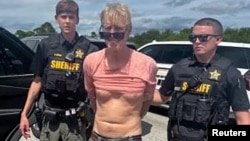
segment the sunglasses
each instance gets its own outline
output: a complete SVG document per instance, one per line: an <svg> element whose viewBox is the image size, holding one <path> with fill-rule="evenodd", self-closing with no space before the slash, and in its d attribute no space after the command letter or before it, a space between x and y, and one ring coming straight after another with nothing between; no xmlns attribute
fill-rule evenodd
<svg viewBox="0 0 250 141"><path fill-rule="evenodd" d="M201 34L199 35L189 35L188 38L190 42L195 43L197 39L198 38L200 42L205 42L211 39L211 38L208 37L217 37L221 35L207 34Z"/></svg>
<svg viewBox="0 0 250 141"><path fill-rule="evenodd" d="M125 32L117 32L113 33L105 32L99 32L100 36L100 38L107 40L109 40L110 41L112 37L117 40L119 41L123 39L125 35Z"/></svg>

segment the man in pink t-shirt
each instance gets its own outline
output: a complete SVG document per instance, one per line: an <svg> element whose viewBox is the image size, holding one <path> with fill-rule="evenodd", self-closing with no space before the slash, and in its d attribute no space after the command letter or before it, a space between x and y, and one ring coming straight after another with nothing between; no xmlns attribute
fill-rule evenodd
<svg viewBox="0 0 250 141"><path fill-rule="evenodd" d="M111 139L126 141L126 140L133 141L141 141L141 135L142 131L141 124L141 120L148 110L152 100L156 84L156 75L157 69L156 62L151 58L134 50L130 49L126 46L126 42L132 30L131 17L128 7L121 3L114 3L112 4L108 4L101 14L101 19L100 36L106 41L107 48L89 55L85 59L83 68L84 72L85 86L92 104L95 110L95 120L91 140L96 141Z"/></svg>

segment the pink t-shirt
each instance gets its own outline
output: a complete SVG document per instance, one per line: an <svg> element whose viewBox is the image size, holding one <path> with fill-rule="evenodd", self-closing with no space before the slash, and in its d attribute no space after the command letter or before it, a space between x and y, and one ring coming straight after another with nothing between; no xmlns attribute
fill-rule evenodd
<svg viewBox="0 0 250 141"><path fill-rule="evenodd" d="M156 83L156 75L157 69L156 62L151 58L139 52L132 50L130 58L126 65L119 69L115 70L110 70L104 62L105 56L105 52L106 48L101 50L90 54L85 58L83 67L84 71L84 75L85 87L91 100L95 100L96 96L96 90L107 91L111 93L128 93L126 94L133 93L142 93L146 94L144 99L147 99L149 93L152 98Z"/></svg>

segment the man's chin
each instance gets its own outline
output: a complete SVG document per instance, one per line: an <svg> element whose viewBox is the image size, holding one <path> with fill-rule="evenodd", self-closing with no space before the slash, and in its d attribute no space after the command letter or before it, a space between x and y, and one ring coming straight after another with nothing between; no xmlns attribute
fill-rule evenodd
<svg viewBox="0 0 250 141"><path fill-rule="evenodd" d="M73 32L69 29L62 29L62 32L67 33L65 34L70 33Z"/></svg>
<svg viewBox="0 0 250 141"><path fill-rule="evenodd" d="M200 51L194 53L196 54L194 55L198 56L202 56L206 53L202 52L198 52Z"/></svg>

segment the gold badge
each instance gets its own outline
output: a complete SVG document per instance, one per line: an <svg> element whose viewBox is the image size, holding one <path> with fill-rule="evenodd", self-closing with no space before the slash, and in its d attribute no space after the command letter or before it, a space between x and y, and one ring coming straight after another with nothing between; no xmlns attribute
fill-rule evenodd
<svg viewBox="0 0 250 141"><path fill-rule="evenodd" d="M78 58L82 59L84 54L84 53L81 49L77 49L75 52L75 57Z"/></svg>
<svg viewBox="0 0 250 141"><path fill-rule="evenodd" d="M217 70L215 70L211 72L210 73L209 79L214 80L219 80L220 74L221 76L221 72Z"/></svg>

